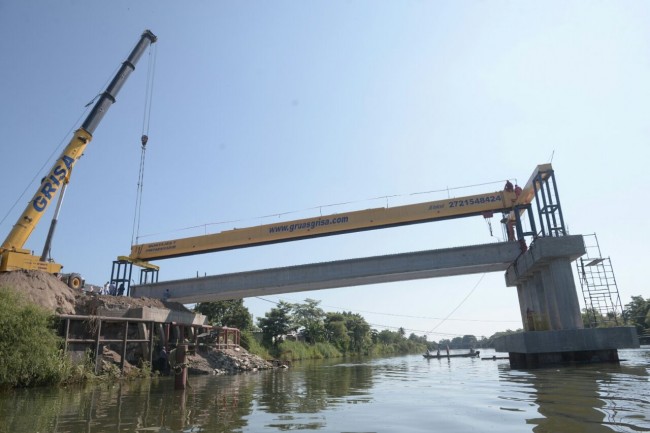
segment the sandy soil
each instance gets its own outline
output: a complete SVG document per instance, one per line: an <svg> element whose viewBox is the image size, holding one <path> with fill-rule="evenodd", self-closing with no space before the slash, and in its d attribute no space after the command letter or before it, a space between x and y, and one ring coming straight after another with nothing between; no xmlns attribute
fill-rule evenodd
<svg viewBox="0 0 650 433"><path fill-rule="evenodd" d="M55 277L47 273L39 271L14 271L10 272L0 273L0 287L5 287L13 289L22 294L30 301L45 308L49 311L60 314L75 314L76 298L79 294Z"/></svg>
<svg viewBox="0 0 650 433"><path fill-rule="evenodd" d="M103 307L118 309L125 309L149 306L159 308L166 308L178 311L190 311L181 304L161 301L157 299L121 297L76 291L72 289L52 275L41 271L31 271L19 270L0 274L0 287L9 287L21 293L30 301L45 308L53 313L62 314L96 315L97 309Z"/></svg>

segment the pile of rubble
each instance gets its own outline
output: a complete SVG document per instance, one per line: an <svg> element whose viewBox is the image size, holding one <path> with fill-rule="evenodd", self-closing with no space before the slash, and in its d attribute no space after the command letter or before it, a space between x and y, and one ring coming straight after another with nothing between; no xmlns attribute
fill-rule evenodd
<svg viewBox="0 0 650 433"><path fill-rule="evenodd" d="M244 372L253 372L273 368L273 365L258 356L251 354L242 348L228 349L211 349L199 351L195 354L188 356L188 374L214 374L218 375L225 374L234 374Z"/></svg>

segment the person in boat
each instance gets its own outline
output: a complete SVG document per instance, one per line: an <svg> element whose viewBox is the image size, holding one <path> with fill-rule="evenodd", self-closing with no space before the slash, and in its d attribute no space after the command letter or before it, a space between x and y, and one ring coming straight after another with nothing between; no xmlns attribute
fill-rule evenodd
<svg viewBox="0 0 650 433"><path fill-rule="evenodd" d="M439 357L440 357L440 348L438 347L436 356Z"/></svg>

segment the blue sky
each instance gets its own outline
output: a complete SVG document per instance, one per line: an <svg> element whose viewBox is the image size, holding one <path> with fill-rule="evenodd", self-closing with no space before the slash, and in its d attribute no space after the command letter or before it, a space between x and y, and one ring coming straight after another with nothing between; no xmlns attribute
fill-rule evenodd
<svg viewBox="0 0 650 433"><path fill-rule="evenodd" d="M212 1L0 1L0 49L6 62L0 72L0 129L3 153L0 233L4 238L35 190L51 153L57 156L84 114L84 105L101 91L147 27L158 36L139 236L143 243L315 215L444 198L446 194L415 193L493 182L480 188L454 191L458 194L499 190L507 178L524 184L537 164L553 161L565 220L572 235L597 233L604 256L611 257L623 303L633 295L650 296L642 268L650 241L645 191L650 184L647 166L650 104L650 4L642 1L401 1L228 2ZM53 246L53 257L69 271L80 271L89 282L100 284L109 278L112 259L130 251L135 205L149 55L143 58L99 127L72 176ZM360 312L373 326L401 326L435 340L462 334L489 335L498 330L520 327L516 290L505 286L502 273L496 273L267 297L271 301L299 302L308 297L321 300L324 309ZM491 242L502 236L497 217L493 221L494 237L481 217L159 261L163 280L307 263ZM49 225L46 215L26 246L40 252ZM261 316L274 304L256 298L245 302L255 316Z"/></svg>

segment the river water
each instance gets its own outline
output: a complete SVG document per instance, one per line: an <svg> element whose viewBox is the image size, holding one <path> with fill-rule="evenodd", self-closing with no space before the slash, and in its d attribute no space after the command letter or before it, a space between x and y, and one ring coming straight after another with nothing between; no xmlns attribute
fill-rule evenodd
<svg viewBox="0 0 650 433"><path fill-rule="evenodd" d="M299 363L288 369L230 376L189 377L190 387L184 391L174 391L173 379L169 378L68 389L35 389L0 393L0 432L24 433L49 432L258 432L310 431L358 433L367 432L573 432L627 432L650 431L650 346L639 349L619 351L620 365L595 365L522 371L510 369L508 361L461 358L425 360L421 355L388 358L335 360ZM491 356L493 352L483 351L481 356Z"/></svg>

